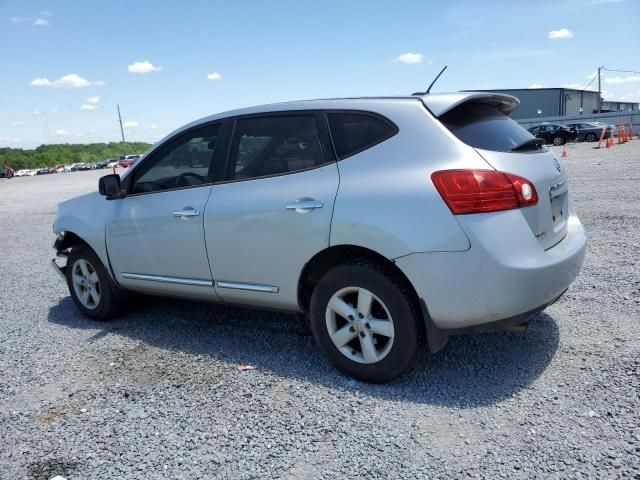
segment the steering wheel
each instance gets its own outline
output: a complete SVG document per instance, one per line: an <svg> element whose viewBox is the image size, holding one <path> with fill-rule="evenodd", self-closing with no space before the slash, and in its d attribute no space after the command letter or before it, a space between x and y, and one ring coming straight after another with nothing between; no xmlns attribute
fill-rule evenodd
<svg viewBox="0 0 640 480"><path fill-rule="evenodd" d="M176 187L187 186L191 186L194 185L186 181L187 177L193 177L200 181L201 185L202 184L206 183L206 178L196 173L192 172L184 172L177 177L176 182Z"/></svg>

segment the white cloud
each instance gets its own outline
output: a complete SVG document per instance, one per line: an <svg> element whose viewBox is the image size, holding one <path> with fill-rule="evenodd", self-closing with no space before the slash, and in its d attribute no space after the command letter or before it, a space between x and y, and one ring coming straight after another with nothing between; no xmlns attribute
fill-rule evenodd
<svg viewBox="0 0 640 480"><path fill-rule="evenodd" d="M91 96L93 97L89 97L84 101L89 104L98 104L100 101L101 96Z"/></svg>
<svg viewBox="0 0 640 480"><path fill-rule="evenodd" d="M159 71L163 68L154 65L146 59L145 61L141 62L135 62L127 67L128 71L135 74L144 74L156 71Z"/></svg>
<svg viewBox="0 0 640 480"><path fill-rule="evenodd" d="M57 88L83 88L91 86L101 86L106 84L102 81L90 81L75 74L68 74L57 80L51 81L47 77L40 78L36 78L31 81L31 85L36 86L41 86Z"/></svg>
<svg viewBox="0 0 640 480"><path fill-rule="evenodd" d="M62 129L59 129L55 131L55 134L59 136L64 136L68 135L68 133L67 131Z"/></svg>
<svg viewBox="0 0 640 480"><path fill-rule="evenodd" d="M155 130L156 129L158 128L156 124L152 124L150 127L150 128Z"/></svg>
<svg viewBox="0 0 640 480"><path fill-rule="evenodd" d="M424 55L419 52L412 53L414 52L408 52L402 54L397 57L394 61L403 63L408 64L417 64L422 63L424 59ZM427 63L431 63L429 60Z"/></svg>
<svg viewBox="0 0 640 480"><path fill-rule="evenodd" d="M139 126L139 122L137 121L127 121L123 123L123 127L126 128L135 128Z"/></svg>
<svg viewBox="0 0 640 480"><path fill-rule="evenodd" d="M42 113L38 110L34 110L33 113L34 116L38 116Z"/></svg>
<svg viewBox="0 0 640 480"><path fill-rule="evenodd" d="M10 20L11 22L16 23L21 23L26 22L31 20L30 17L11 17Z"/></svg>
<svg viewBox="0 0 640 480"><path fill-rule="evenodd" d="M15 121L10 124L13 126L19 126L24 125L24 122L19 121Z"/></svg>
<svg viewBox="0 0 640 480"><path fill-rule="evenodd" d="M580 90L582 89L584 85L580 83L568 83L563 85L564 88L574 89L578 89Z"/></svg>
<svg viewBox="0 0 640 480"><path fill-rule="evenodd" d="M41 13L40 14L44 16L52 16L53 14L53 13L47 10L43 10L39 12Z"/></svg>
<svg viewBox="0 0 640 480"><path fill-rule="evenodd" d="M573 38L574 35L572 31L568 29L564 28L557 30L553 30L549 32L548 33L548 38L551 39L564 39Z"/></svg>
<svg viewBox="0 0 640 480"><path fill-rule="evenodd" d="M217 72L213 72L213 73L207 75L207 79L210 80L220 80L222 79L222 75L221 74Z"/></svg>
<svg viewBox="0 0 640 480"><path fill-rule="evenodd" d="M1 137L0 135L0 144L12 143L16 143L20 141L20 139L16 137Z"/></svg>
<svg viewBox="0 0 640 480"><path fill-rule="evenodd" d="M633 75L629 76L623 77L618 76L612 77L606 77L605 76L604 81L609 84L622 84L640 82L640 75Z"/></svg>
<svg viewBox="0 0 640 480"><path fill-rule="evenodd" d="M538 89L543 88L543 85L539 83L536 83L532 84L527 88L532 89Z"/></svg>
<svg viewBox="0 0 640 480"><path fill-rule="evenodd" d="M99 108L99 105L95 104L84 103L80 108L82 110L91 111Z"/></svg>
<svg viewBox="0 0 640 480"><path fill-rule="evenodd" d="M45 26L49 25L49 21L45 19L41 18L37 18L34 22L33 25L40 26Z"/></svg>

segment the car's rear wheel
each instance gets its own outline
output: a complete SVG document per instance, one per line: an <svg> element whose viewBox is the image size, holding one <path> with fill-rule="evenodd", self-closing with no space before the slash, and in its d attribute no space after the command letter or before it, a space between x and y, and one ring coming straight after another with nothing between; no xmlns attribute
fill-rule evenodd
<svg viewBox="0 0 640 480"><path fill-rule="evenodd" d="M553 145L558 146L559 146L563 145L566 141L566 139L564 137L560 136L555 136L552 141Z"/></svg>
<svg viewBox="0 0 640 480"><path fill-rule="evenodd" d="M588 142L593 142L597 140L597 136L593 133L588 133L587 135L586 133L585 140Z"/></svg>
<svg viewBox="0 0 640 480"><path fill-rule="evenodd" d="M92 319L102 321L112 318L117 311L120 301L117 290L103 264L94 252L87 247L79 245L73 247L67 259L66 276L69 289L72 299L82 314Z"/></svg>
<svg viewBox="0 0 640 480"><path fill-rule="evenodd" d="M393 379L407 370L415 357L418 343L418 316L410 294L402 283L388 275L384 269L374 263L363 261L335 267L322 277L313 290L310 308L311 326L316 342L335 367L350 377L369 382L381 382Z"/></svg>

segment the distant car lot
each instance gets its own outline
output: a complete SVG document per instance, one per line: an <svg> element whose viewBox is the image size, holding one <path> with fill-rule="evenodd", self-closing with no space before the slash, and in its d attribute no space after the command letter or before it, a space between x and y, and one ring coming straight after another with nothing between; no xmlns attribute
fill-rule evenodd
<svg viewBox="0 0 640 480"><path fill-rule="evenodd" d="M258 478L263 477L306 478L328 477L441 478L634 478L640 471L639 439L640 343L637 332L640 315L640 195L634 175L640 156L640 140L596 151L587 142L567 146L572 200L591 239L584 270L562 299L536 318L526 333L499 333L453 338L443 352L419 358L419 367L396 382L379 386L357 383L337 373L317 350L302 321L291 315L149 297L138 297L130 314L110 324L88 322L75 311L67 291L50 267L52 218L58 201L95 190L103 170L0 181L0 367L0 421L6 428L0 439L0 478L50 478L58 474L68 478Z"/></svg>
<svg viewBox="0 0 640 480"><path fill-rule="evenodd" d="M44 167L32 169L22 169L15 171L8 169L13 172L12 176L21 177L59 173L66 173L79 171L94 170L117 167L124 168L128 168L134 164L141 156L139 153L134 155L128 155L117 158L108 159L100 161L84 163L80 162L67 164L60 164L49 167ZM4 178L4 170L0 168L0 178Z"/></svg>

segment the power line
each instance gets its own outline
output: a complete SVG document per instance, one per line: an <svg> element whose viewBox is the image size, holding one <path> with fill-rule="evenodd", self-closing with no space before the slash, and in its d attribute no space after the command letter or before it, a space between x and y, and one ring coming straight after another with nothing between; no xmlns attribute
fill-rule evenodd
<svg viewBox="0 0 640 480"><path fill-rule="evenodd" d="M603 70L613 72L623 73L627 73L640 74L640 71L626 70L609 69L605 67L601 67Z"/></svg>

